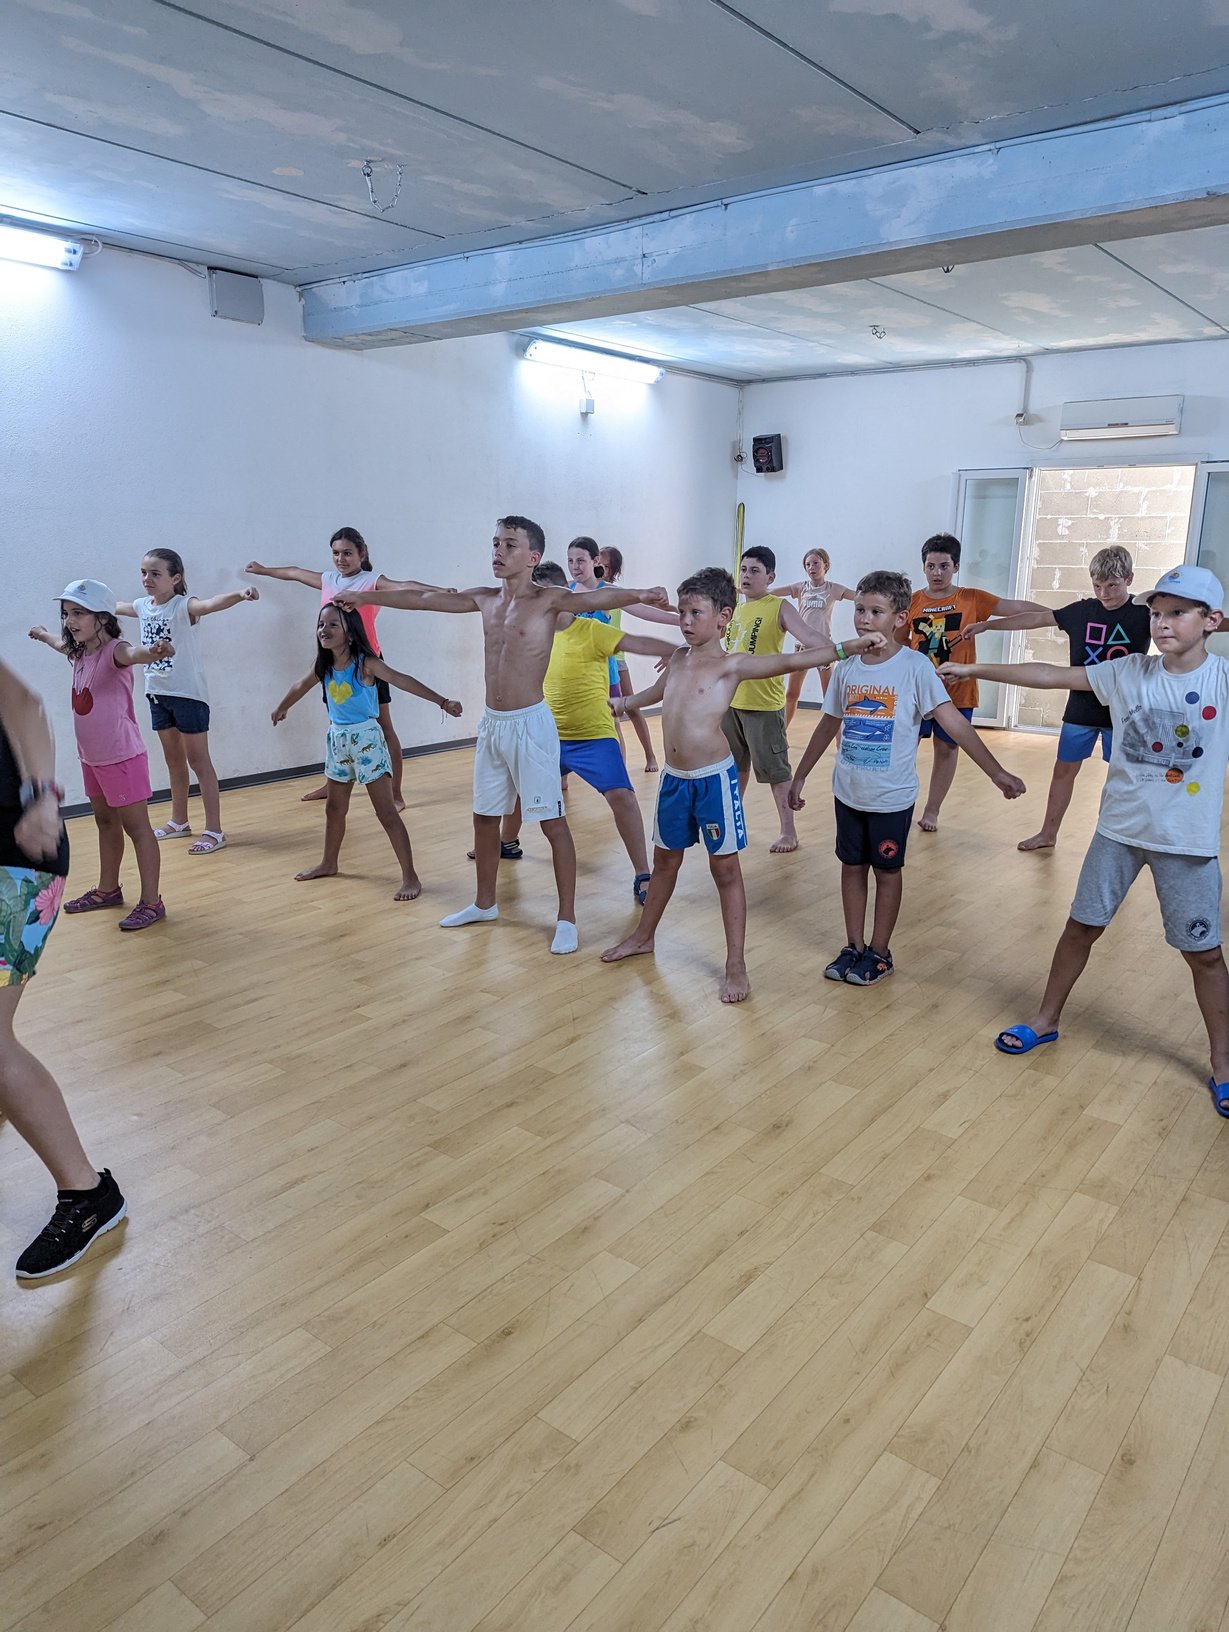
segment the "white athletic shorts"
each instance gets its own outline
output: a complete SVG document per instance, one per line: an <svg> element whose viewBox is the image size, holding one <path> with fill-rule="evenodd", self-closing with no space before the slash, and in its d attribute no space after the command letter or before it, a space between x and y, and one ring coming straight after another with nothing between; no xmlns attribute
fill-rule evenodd
<svg viewBox="0 0 1229 1632"><path fill-rule="evenodd" d="M474 765L473 811L476 815L495 816L511 814L519 796L523 820L532 822L564 816L560 771L560 742L554 718L545 700L526 708L510 711L486 710L478 727Z"/></svg>

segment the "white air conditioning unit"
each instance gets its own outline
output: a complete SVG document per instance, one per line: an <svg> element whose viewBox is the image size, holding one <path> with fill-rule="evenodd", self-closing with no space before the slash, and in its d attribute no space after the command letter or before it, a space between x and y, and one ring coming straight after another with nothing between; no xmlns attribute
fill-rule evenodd
<svg viewBox="0 0 1229 1632"><path fill-rule="evenodd" d="M1180 428L1183 399L1181 395L1064 403L1060 424L1060 438L1064 441L1083 441L1177 435Z"/></svg>

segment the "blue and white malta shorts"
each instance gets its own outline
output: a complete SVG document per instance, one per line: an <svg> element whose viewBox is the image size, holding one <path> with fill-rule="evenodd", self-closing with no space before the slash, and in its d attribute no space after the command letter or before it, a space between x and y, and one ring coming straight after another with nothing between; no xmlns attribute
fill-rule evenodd
<svg viewBox="0 0 1229 1632"><path fill-rule="evenodd" d="M661 775L654 820L653 840L657 847L668 850L683 850L702 840L711 855L730 855L747 847L747 838L735 759L731 755L722 762L695 770L680 771L664 765Z"/></svg>

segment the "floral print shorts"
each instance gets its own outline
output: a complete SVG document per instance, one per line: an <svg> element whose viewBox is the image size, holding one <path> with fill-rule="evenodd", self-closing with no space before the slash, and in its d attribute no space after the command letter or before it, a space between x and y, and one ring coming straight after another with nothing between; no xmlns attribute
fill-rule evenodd
<svg viewBox="0 0 1229 1632"><path fill-rule="evenodd" d="M46 872L14 866L0 866L0 986L10 987L24 984L33 974L59 910L65 889L65 879Z"/></svg>

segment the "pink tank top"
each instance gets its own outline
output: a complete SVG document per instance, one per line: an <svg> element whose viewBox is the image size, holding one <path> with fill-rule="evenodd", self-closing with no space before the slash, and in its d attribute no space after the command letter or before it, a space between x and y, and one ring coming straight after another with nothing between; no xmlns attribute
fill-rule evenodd
<svg viewBox="0 0 1229 1632"><path fill-rule="evenodd" d="M377 587L380 574L373 571L362 571L349 577L344 577L335 570L321 572L321 607L329 604L343 590L363 591ZM376 618L380 608L373 605L365 605L356 609L375 654L382 655L375 629Z"/></svg>
<svg viewBox="0 0 1229 1632"><path fill-rule="evenodd" d="M144 754L144 744L136 721L133 702L134 668L117 666L114 660L118 639L112 639L97 651L84 653L73 661L72 704L78 753L82 763L95 766L118 763Z"/></svg>

